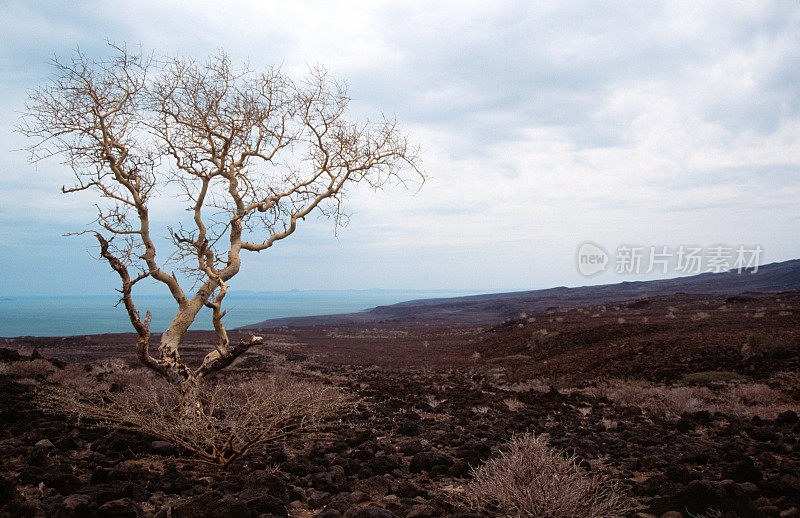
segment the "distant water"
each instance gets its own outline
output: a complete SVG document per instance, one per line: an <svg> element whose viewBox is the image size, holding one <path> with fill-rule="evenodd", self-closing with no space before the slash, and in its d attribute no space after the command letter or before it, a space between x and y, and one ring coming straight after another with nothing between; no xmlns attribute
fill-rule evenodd
<svg viewBox="0 0 800 518"><path fill-rule="evenodd" d="M128 332L134 332L123 306L113 307L118 299L111 296L70 296L58 297L38 296L0 297L0 337L33 336L60 336ZM228 310L223 322L229 329L274 318L357 312L379 306L417 299L462 296L476 293L463 291L377 290L347 290L343 291L300 291L227 294L223 308ZM151 331L155 333L163 331L176 313L176 304L170 296L143 295L134 299L143 318L147 309L152 313ZM210 310L204 307L190 330L213 330Z"/></svg>

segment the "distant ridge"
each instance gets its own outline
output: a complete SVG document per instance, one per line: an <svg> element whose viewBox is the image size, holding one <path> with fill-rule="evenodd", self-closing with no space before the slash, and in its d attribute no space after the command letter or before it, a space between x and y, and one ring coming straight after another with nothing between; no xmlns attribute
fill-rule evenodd
<svg viewBox="0 0 800 518"><path fill-rule="evenodd" d="M334 325L388 321L436 323L446 324L461 323L496 323L523 313L539 311L555 306L570 307L595 304L677 293L702 294L739 294L748 292L775 293L786 291L800 291L800 259L761 265L756 273L744 270L740 274L736 270L720 273L705 273L691 276L660 280L624 282L613 284L578 287L574 288L558 287L548 289L409 301L387 306L379 306L370 310L358 313L273 319L242 327L242 329L253 329L286 326Z"/></svg>

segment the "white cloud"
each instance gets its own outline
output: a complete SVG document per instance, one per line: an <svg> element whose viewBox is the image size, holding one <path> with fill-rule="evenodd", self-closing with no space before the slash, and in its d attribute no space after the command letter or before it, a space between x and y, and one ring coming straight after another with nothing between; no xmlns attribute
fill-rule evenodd
<svg viewBox="0 0 800 518"><path fill-rule="evenodd" d="M13 239L28 200L35 199L62 222L85 221L86 200L63 198L55 192L69 172L48 162L36 171L9 150L25 144L9 131L28 89L45 80L45 60L54 54L67 55L77 44L102 53L103 38L137 44L158 52L188 54L200 59L220 48L255 66L279 64L292 74L303 74L308 64L319 62L350 83L355 116L375 118L381 111L395 116L423 146L425 166L432 178L419 193L355 191L350 197L354 220L335 240L329 223L310 222L298 236L255 260L248 279L264 288L291 287L292 278L334 287L389 287L526 288L574 282L573 248L586 238L608 245L637 241L650 245L749 240L762 244L773 261L798 256L795 201L800 191L800 122L798 10L793 4L738 2L619 2L590 5L580 2L211 2L87 3L76 9L16 2L0 8L9 30L0 46L3 69L0 126L0 233ZM26 227L26 243L48 235L45 221ZM337 268L337 281L315 263L321 252ZM263 274L265 265L283 272L278 278Z"/></svg>

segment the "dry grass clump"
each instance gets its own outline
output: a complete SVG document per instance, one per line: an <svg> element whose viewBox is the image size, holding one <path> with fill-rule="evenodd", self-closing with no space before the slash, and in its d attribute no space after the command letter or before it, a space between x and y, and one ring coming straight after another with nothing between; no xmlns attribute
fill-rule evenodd
<svg viewBox="0 0 800 518"><path fill-rule="evenodd" d="M338 410L351 404L350 399L335 387L314 382L304 382L295 378L270 376L260 379L237 381L226 380L213 386L208 384L201 387L200 397L202 412L195 414L181 411L184 403L179 393L164 382L142 371L132 371L115 377L123 383L112 383L112 388L96 390L92 385L81 383L40 390L39 400L44 409L54 413L67 414L100 426L108 426L140 432L176 445L202 463L225 467L251 450L263 445L291 438L300 438L321 432Z"/></svg>
<svg viewBox="0 0 800 518"><path fill-rule="evenodd" d="M538 378L523 380L510 385L507 384L498 386L499 389L513 392L522 393L533 391L543 393L549 392L551 389L551 385L547 380Z"/></svg>
<svg viewBox="0 0 800 518"><path fill-rule="evenodd" d="M515 412L525 407L525 404L520 401L519 399L515 398L506 398L503 402L510 411Z"/></svg>
<svg viewBox="0 0 800 518"><path fill-rule="evenodd" d="M50 361L39 358L40 359L14 361L2 364L4 366L2 374L30 379L42 378L57 370L57 369Z"/></svg>
<svg viewBox="0 0 800 518"><path fill-rule="evenodd" d="M488 361L488 363L498 366L503 372L506 383L511 384L520 381L520 372L527 366L531 359L531 356L520 354L506 356L493 358Z"/></svg>
<svg viewBox="0 0 800 518"><path fill-rule="evenodd" d="M682 377L681 382L688 385L703 385L733 381L742 381L747 379L747 377L737 373L728 371L703 371L699 372L689 373Z"/></svg>
<svg viewBox="0 0 800 518"><path fill-rule="evenodd" d="M606 518L623 516L632 509L628 500L617 491L615 486L600 476L589 474L579 467L575 456L566 455L548 446L543 439L532 434L525 434L512 438L506 451L473 471L473 479L467 486L464 497L467 505L475 511L505 516L540 518Z"/></svg>
<svg viewBox="0 0 800 518"><path fill-rule="evenodd" d="M132 386L146 386L158 383L160 379L153 372L143 368L130 369L122 360L112 359L92 365L67 364L63 369L55 370L46 376L46 381L51 384L58 385L61 389L84 393L90 392L99 393L111 390L119 391Z"/></svg>
<svg viewBox="0 0 800 518"><path fill-rule="evenodd" d="M800 412L800 405L785 393L772 388L766 384L749 382L733 382L721 384L714 387L702 386L674 386L658 385L636 380L616 380L602 383L581 390L586 394L597 397L603 397L623 405L638 407L648 414L676 418L685 412L695 412L700 411L719 412L726 415L748 418L755 416L765 419L773 419L782 412L789 410Z"/></svg>

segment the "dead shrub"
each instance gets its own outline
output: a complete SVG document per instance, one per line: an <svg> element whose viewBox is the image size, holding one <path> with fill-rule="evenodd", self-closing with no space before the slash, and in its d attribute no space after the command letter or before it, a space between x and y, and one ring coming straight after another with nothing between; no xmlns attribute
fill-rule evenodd
<svg viewBox="0 0 800 518"><path fill-rule="evenodd" d="M512 392L523 393L533 391L543 393L549 392L551 390L551 386L547 380L536 378L520 381L510 385L508 384L498 386L499 389Z"/></svg>
<svg viewBox="0 0 800 518"><path fill-rule="evenodd" d="M541 518L606 518L622 516L632 509L628 500L619 493L614 485L598 475L591 475L579 467L575 456L566 455L548 446L543 439L532 434L524 434L513 438L508 444L507 450L473 471L473 479L468 485L464 494L465 503L473 510L502 516Z"/></svg>
<svg viewBox="0 0 800 518"><path fill-rule="evenodd" d="M510 411L515 412L525 407L525 404L520 401L519 399L515 398L504 398L504 403Z"/></svg>
<svg viewBox="0 0 800 518"><path fill-rule="evenodd" d="M800 411L800 407L790 396L763 383L741 382L731 382L717 385L713 388L708 386L674 386L658 385L636 380L617 380L598 384L581 390L585 394L596 397L603 397L625 406L634 406L651 415L672 418L680 417L682 413L700 411L719 412L727 415L746 418L757 416L764 419L773 419L779 414L787 410Z"/></svg>
<svg viewBox="0 0 800 518"><path fill-rule="evenodd" d="M32 379L43 378L58 369L49 361L40 358L28 361L26 360L15 361L7 363L4 374L24 378Z"/></svg>
<svg viewBox="0 0 800 518"><path fill-rule="evenodd" d="M302 438L319 432L330 423L336 412L351 404L351 400L334 386L302 381L295 378L279 378L272 376L261 379L236 382L226 381L213 385L207 384L201 387L200 396L202 411L197 413L182 412L183 401L179 393L160 379L141 375L137 382L116 386L114 390L97 390L85 384L69 388L59 387L40 390L39 402L44 409L53 413L66 414L99 426L120 428L140 432L176 445L201 463L225 467L249 451L268 444L293 438Z"/></svg>
<svg viewBox="0 0 800 518"><path fill-rule="evenodd" d="M521 380L519 375L531 359L528 355L517 354L507 356L493 358L489 360L489 364L498 365L503 371L505 379L507 384L512 384Z"/></svg>
<svg viewBox="0 0 800 518"><path fill-rule="evenodd" d="M703 371L699 372L689 373L682 377L681 382L687 385L706 385L716 383L722 383L732 381L736 381L747 380L746 376L734 372L726 371Z"/></svg>
<svg viewBox="0 0 800 518"><path fill-rule="evenodd" d="M756 333L749 333L746 338L747 341L747 345L753 349L757 349L760 348L764 341L763 335Z"/></svg>
<svg viewBox="0 0 800 518"><path fill-rule="evenodd" d="M131 369L112 360L103 362L97 365L89 365L67 364L63 369L52 372L46 378L47 382L57 385L62 389L85 393L91 392L96 393L106 392L110 390L119 391L131 386L145 386L156 383L159 378L152 371L142 368Z"/></svg>

